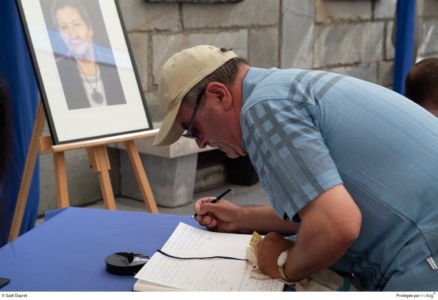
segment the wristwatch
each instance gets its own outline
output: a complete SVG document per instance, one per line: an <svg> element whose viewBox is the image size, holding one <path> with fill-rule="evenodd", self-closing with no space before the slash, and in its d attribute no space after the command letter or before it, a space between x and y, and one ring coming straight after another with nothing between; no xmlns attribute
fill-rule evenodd
<svg viewBox="0 0 438 300"><path fill-rule="evenodd" d="M288 281L288 280L285 274L285 267L288 255L288 250L284 250L286 251L281 252L277 258L277 264L280 275L283 280Z"/></svg>

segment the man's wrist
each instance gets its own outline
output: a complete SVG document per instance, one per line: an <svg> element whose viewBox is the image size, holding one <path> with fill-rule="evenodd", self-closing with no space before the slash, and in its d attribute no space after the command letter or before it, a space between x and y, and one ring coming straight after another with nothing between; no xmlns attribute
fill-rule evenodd
<svg viewBox="0 0 438 300"><path fill-rule="evenodd" d="M249 214L248 207L242 206L241 206L238 214L239 216L237 219L239 220L235 222L236 227L235 231L241 233L247 234L251 234L252 232L256 231L256 229L251 227L251 224L247 221L248 215Z"/></svg>

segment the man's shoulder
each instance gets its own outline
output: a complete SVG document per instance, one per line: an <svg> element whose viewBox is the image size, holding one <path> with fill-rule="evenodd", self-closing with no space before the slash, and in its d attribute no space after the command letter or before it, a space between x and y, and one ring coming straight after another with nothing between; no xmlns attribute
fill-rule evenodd
<svg viewBox="0 0 438 300"><path fill-rule="evenodd" d="M265 103L266 105L274 107L280 105L285 102L290 102L291 104L304 103L312 104L310 97L304 97L309 91L306 92L309 81L315 76L323 72L324 71L320 71L301 69L279 69L275 68L271 69L267 69L251 68L250 71L248 81L244 82L249 86L248 90L251 90L245 96L243 110L245 112L254 107Z"/></svg>

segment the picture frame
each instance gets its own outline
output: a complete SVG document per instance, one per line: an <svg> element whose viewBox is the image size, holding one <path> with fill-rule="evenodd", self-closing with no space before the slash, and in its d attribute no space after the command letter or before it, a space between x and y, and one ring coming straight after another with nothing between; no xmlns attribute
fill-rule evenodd
<svg viewBox="0 0 438 300"><path fill-rule="evenodd" d="M118 0L16 0L38 83L41 98L54 145L62 144L151 130L152 124L141 84L130 47Z"/></svg>
<svg viewBox="0 0 438 300"><path fill-rule="evenodd" d="M225 4L229 3L231 4L241 2L244 0L146 0L147 2L156 3L181 3L200 4L221 4L225 3Z"/></svg>

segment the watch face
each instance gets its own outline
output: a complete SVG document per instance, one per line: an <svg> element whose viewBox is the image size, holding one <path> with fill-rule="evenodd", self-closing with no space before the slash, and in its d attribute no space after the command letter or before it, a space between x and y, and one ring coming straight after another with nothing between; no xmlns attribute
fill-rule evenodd
<svg viewBox="0 0 438 300"><path fill-rule="evenodd" d="M283 251L282 254L281 252L277 259L277 265L279 266L283 266L286 262L288 256L288 252L287 251Z"/></svg>

